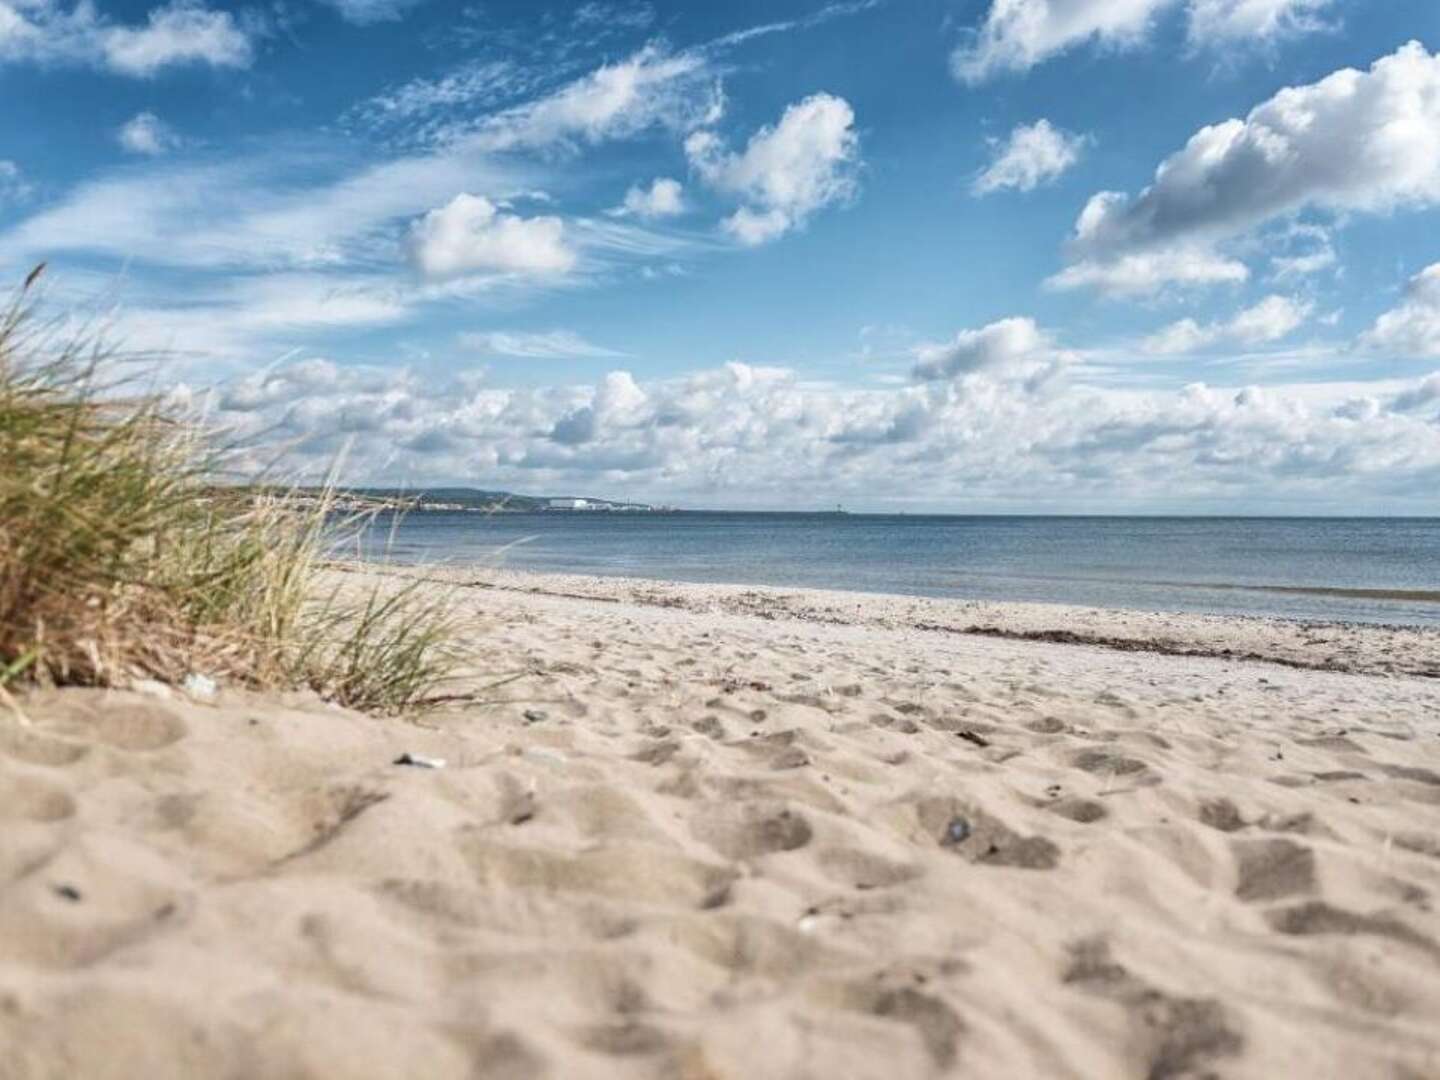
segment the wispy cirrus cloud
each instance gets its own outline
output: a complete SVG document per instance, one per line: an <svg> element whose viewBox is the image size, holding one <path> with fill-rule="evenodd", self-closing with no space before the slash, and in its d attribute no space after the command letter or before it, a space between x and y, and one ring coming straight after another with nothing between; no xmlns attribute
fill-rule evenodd
<svg viewBox="0 0 1440 1080"><path fill-rule="evenodd" d="M588 341L575 331L559 329L539 332L531 331L499 330L461 333L457 339L462 348L484 355L494 355L526 359L550 360L619 358L626 354Z"/></svg>
<svg viewBox="0 0 1440 1080"><path fill-rule="evenodd" d="M334 9L344 20L359 26L371 26L379 23L396 22L426 0L320 0L324 5Z"/></svg>

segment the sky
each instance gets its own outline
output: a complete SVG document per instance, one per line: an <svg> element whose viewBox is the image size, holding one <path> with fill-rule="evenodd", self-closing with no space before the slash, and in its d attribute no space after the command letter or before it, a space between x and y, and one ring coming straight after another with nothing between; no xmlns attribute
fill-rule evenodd
<svg viewBox="0 0 1440 1080"><path fill-rule="evenodd" d="M149 380L270 466L311 478L337 465L347 483L475 487L725 508L1104 513L1440 514L1440 5L1433 0L528 0L277 0L248 6L142 0L0 0L0 280L16 283L43 260L45 308L144 362Z"/></svg>

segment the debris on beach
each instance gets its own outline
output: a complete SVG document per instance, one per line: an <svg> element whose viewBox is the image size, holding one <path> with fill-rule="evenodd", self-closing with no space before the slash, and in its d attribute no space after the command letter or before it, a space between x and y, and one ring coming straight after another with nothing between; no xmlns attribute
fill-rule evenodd
<svg viewBox="0 0 1440 1080"><path fill-rule="evenodd" d="M428 769L442 769L446 767L446 759L430 757L404 752L392 764L399 766L409 766Z"/></svg>

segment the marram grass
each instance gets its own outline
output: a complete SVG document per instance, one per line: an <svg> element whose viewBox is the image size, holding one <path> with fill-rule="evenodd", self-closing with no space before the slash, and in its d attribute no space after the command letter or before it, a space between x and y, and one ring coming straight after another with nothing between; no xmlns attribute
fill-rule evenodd
<svg viewBox="0 0 1440 1080"><path fill-rule="evenodd" d="M56 345L53 334L33 318L32 276L0 318L0 701L22 685L125 686L143 678L177 683L193 672L254 687L309 686L338 703L368 711L395 713L422 707L461 664L456 622L447 604L411 581L344 585L324 568L339 532L360 530L365 520L352 517L338 525L330 496L294 500L276 486L226 487L214 483L227 459L196 426L170 414L158 394L127 395L100 377L110 358L85 341Z"/></svg>

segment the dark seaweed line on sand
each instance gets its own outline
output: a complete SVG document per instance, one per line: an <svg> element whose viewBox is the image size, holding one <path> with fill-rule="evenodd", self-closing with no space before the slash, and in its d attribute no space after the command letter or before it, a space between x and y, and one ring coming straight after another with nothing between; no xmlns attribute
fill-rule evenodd
<svg viewBox="0 0 1440 1080"><path fill-rule="evenodd" d="M1398 675L1440 679L1440 668L1400 667L1379 671L1362 666L1351 666L1335 661L1308 661L1251 651L1239 652L1229 649L1214 649L1187 647L1149 640L1115 637L1064 630L1008 630L1003 628L980 626L959 627L921 623L913 627L919 630L1014 640L1100 647L1122 652L1143 652L1169 656L1266 663L1293 669L1364 675Z"/></svg>
<svg viewBox="0 0 1440 1080"><path fill-rule="evenodd" d="M1174 645L1161 641L1088 634L1067 630L1016 630L980 625L958 626L918 621L909 625L913 630L1008 640L1097 647L1119 652L1140 652L1170 656L1271 664L1291 669L1380 677L1401 676L1440 679L1440 667L1396 667L1384 670L1329 661L1311 661L1257 652ZM476 580L458 580L395 572L395 567L338 564L330 568L347 572L381 572L445 585L613 604L628 601L642 606L699 610L681 598L633 591L627 598L596 596L533 585L519 586ZM796 611L783 606L758 609L752 603L721 603L729 613L774 620L779 614L800 621L837 625L854 625L851 621L810 611Z"/></svg>

